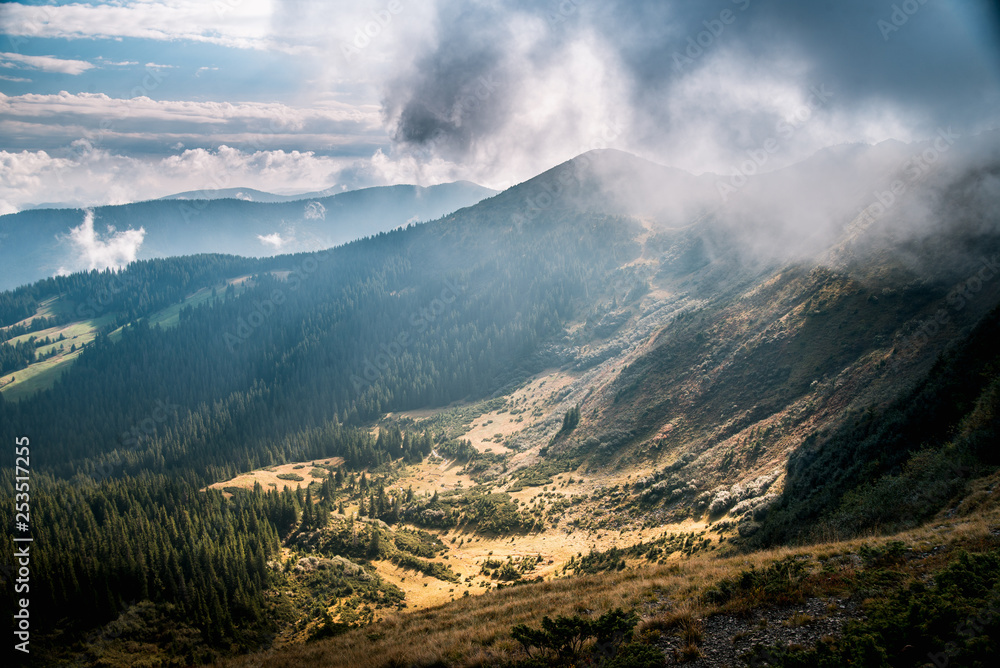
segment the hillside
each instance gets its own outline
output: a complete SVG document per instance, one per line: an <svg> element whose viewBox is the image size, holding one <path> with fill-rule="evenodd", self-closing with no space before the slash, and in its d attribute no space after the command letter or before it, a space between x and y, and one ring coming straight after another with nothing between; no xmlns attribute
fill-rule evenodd
<svg viewBox="0 0 1000 668"><path fill-rule="evenodd" d="M712 665L903 665L914 665L957 636L954 626L997 592L995 477L1000 230L996 204L1000 159L995 133L957 141L918 175L909 170L933 143L835 146L789 168L759 175L730 193L720 176L695 176L615 151L591 151L497 195L428 223L377 234L324 251L255 258L213 255L137 261L118 274L93 272L53 278L0 295L7 369L0 398L0 432L9 440L28 432L37 447L37 542L54 547L38 573L38 624L54 629L45 662L77 657L99 665L125 665L137 647L154 662L205 663L252 651L234 665L535 665L552 661L559 642L537 629L547 615L609 647L606 665L645 665L639 659ZM909 596L920 594L924 635L898 623ZM990 656L975 637L961 642L962 658ZM280 206L218 200L219 211ZM30 376L37 364L58 362L58 371ZM29 344L50 357L28 363ZM948 589L965 576L974 589Z"/></svg>
<svg viewBox="0 0 1000 668"><path fill-rule="evenodd" d="M318 250L414 223L431 220L473 204L495 192L465 181L428 187L400 186L370 188L331 195L318 193L308 200L264 198L264 202L244 199L190 199L185 197L94 208L91 213L78 209L34 209L0 217L0 258L5 264L0 289L8 289L54 275L142 259L209 253L225 253L256 257ZM124 234L141 228L145 234Z"/></svg>

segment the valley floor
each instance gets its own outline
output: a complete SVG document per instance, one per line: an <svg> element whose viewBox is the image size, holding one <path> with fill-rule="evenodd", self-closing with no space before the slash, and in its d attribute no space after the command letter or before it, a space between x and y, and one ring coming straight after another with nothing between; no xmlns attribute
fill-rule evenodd
<svg viewBox="0 0 1000 668"><path fill-rule="evenodd" d="M741 554L702 553L660 564L631 559L624 569L525 584L424 608L390 614L378 622L326 640L283 647L221 663L228 667L264 665L282 667L309 665L368 667L399 665L437 665L460 666L503 665L525 659L524 651L510 635L515 624L539 625L543 616L576 616L593 617L620 606L641 616L635 637L662 650L665 662L701 666L785 665L785 653L839 642L845 628L884 617L883 602L910 600L924 592L942 593L945 571L970 555L996 555L1000 547L1000 513L997 501L997 477L982 482L982 505L963 517L954 508L923 526L893 535ZM915 641L891 650L945 656L942 652L959 651L945 644L933 652ZM857 665L922 665L928 661L921 655L903 661L893 655L889 664L874 663ZM960 640L963 629L952 624L951 635ZM977 618L973 608L958 623ZM985 577L1000 579L995 567ZM935 635L922 640L933 643L940 639ZM913 634L922 632L914 620ZM949 637L946 623L941 638Z"/></svg>

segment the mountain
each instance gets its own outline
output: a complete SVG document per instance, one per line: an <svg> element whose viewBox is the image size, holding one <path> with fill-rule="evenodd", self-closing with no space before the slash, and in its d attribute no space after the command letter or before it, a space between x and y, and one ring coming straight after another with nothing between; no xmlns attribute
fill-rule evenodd
<svg viewBox="0 0 1000 668"><path fill-rule="evenodd" d="M330 188L320 191L302 193L295 195L280 195L249 188L222 188L218 189L207 189L182 192L158 198L162 200L199 200L236 199L246 201L274 203L311 199L317 199L329 197L342 192L339 188Z"/></svg>
<svg viewBox="0 0 1000 668"><path fill-rule="evenodd" d="M990 132L973 137L830 147L791 167L747 176L692 175L616 151L591 151L476 204L423 224L385 231L326 250L254 258L209 254L141 260L120 271L53 277L1 294L0 437L10 442L27 433L38 454L32 462L34 544L48 547L32 574L32 628L44 629L38 661L125 665L134 662L245 665L543 665L559 660L627 666L689 660L695 665L920 665L947 650L959 665L992 664L994 619L965 634L962 622L991 604L1000 582L997 438L1000 364L995 344L1000 314L1000 140ZM9 587L0 602L12 615L18 606ZM233 207L280 206L220 200ZM14 527L13 503L2 517Z"/></svg>
<svg viewBox="0 0 1000 668"><path fill-rule="evenodd" d="M91 210L69 209L25 211L0 217L0 252L4 265L0 288L10 288L52 275L141 259L211 252L259 256L320 249L415 222L431 220L479 201L495 192L465 181L428 187L402 185L362 189L314 199L267 203L234 199L160 200L123 205L97 207Z"/></svg>

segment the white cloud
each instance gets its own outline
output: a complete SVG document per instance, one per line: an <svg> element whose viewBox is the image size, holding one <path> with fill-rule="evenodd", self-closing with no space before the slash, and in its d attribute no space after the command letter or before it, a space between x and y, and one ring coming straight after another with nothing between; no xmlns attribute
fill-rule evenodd
<svg viewBox="0 0 1000 668"><path fill-rule="evenodd" d="M0 75L0 80L8 81L13 82L29 83L33 80L30 79L19 77L3 75Z"/></svg>
<svg viewBox="0 0 1000 668"><path fill-rule="evenodd" d="M268 235L257 235L257 237L263 244L271 246L276 249L279 249L288 242L284 239L276 232Z"/></svg>
<svg viewBox="0 0 1000 668"><path fill-rule="evenodd" d="M115 39L124 37L164 41L186 40L247 49L272 49L301 54L306 49L299 44L274 39L271 30L274 3L269 0L217 0L210 2L199 0L127 0L110 4L89 4L75 3L57 6L34 6L8 2L4 6L4 31L12 36L72 39Z"/></svg>
<svg viewBox="0 0 1000 668"><path fill-rule="evenodd" d="M353 105L333 100L320 100L307 107L296 107L278 103L154 100L147 96L159 83L147 72L145 82L136 92L140 94L130 99L113 98L101 93L28 94L16 96L0 95L0 133L8 138L22 137L26 148L43 143L51 145L53 138L62 138L67 145L82 136L94 142L94 134L105 147L118 138L125 142L130 134L153 138L159 135L174 138L160 146L175 144L183 135L196 136L201 135L202 139L183 143L197 145L246 142L260 148L297 135L308 136L300 145L321 147L337 146L358 138L384 141L379 108L373 104ZM162 73L160 81L171 75Z"/></svg>
<svg viewBox="0 0 1000 668"><path fill-rule="evenodd" d="M326 214L326 209L323 204L317 201L311 201L305 205L304 212L304 219L311 220L317 220L321 219L325 220Z"/></svg>
<svg viewBox="0 0 1000 668"><path fill-rule="evenodd" d="M34 70L74 75L78 75L95 67L92 63L80 60L63 59L53 56L32 56L15 53L2 52L0 56L0 67Z"/></svg>
<svg viewBox="0 0 1000 668"><path fill-rule="evenodd" d="M108 226L105 235L98 234L94 228L94 213L88 209L80 225L71 229L67 237L78 257L76 266L71 268L61 267L59 273L87 268L102 270L110 268L120 269L136 259L139 248L143 242L145 234L144 228L117 231L113 226Z"/></svg>
<svg viewBox="0 0 1000 668"><path fill-rule="evenodd" d="M189 149L177 155L157 158L126 156L80 143L79 150L68 157L56 157L44 151L0 152L0 202L4 202L4 214L43 202L62 202L82 207L125 203L157 198L182 191L236 187L244 187L279 193L295 193L327 188L337 184L343 170L352 166L354 159L336 158L295 151L242 151L226 146L213 150ZM366 180L365 185L382 182Z"/></svg>

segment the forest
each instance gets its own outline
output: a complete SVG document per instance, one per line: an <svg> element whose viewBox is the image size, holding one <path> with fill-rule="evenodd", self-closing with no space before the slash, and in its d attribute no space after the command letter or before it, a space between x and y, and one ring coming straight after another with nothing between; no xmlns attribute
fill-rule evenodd
<svg viewBox="0 0 1000 668"><path fill-rule="evenodd" d="M149 601L160 623L199 635L188 651L190 661L258 646L274 624L265 596L270 577L267 563L293 531L310 527L321 513L299 494L259 489L228 502L219 492L199 493L203 486L264 465L334 456L344 457L346 471L375 470L394 461L420 461L431 450L425 434L374 437L360 426L384 412L484 396L510 385L546 363L543 343L559 331L580 298L599 287L633 247L621 219L593 214L567 214L538 224L531 234L513 235L510 229L486 224L458 226L447 221L381 234L328 251L258 260L209 255L137 262L121 272L91 272L46 280L0 295L0 322L10 325L30 317L44 301L56 299L64 318L96 318L103 322L98 334L53 386L19 402L0 400L0 433L9 441L31 428L35 541L47 547L36 564L38 625L59 630L58 648L79 647L91 632L137 601ZM392 502L373 488L362 514L390 519L423 513L438 501ZM147 316L205 287L220 298L182 308L176 327L150 326ZM476 508L486 530L498 521L490 511L498 501L484 499ZM26 354L22 347L4 344L4 360ZM13 610L12 591L5 588L3 609Z"/></svg>

